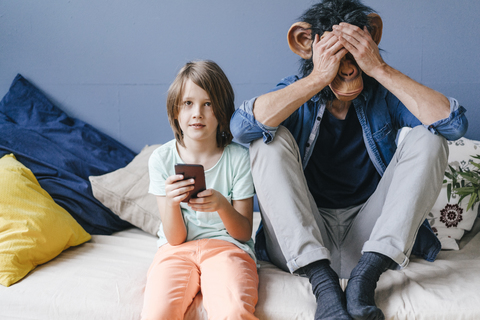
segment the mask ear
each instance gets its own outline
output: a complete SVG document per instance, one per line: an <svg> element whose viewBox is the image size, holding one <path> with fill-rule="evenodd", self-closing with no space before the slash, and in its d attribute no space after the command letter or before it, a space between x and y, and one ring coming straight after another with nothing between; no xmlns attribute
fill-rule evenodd
<svg viewBox="0 0 480 320"><path fill-rule="evenodd" d="M302 58L307 60L311 57L312 53L311 47L313 40L311 37L311 25L305 22L295 22L290 28L287 35L288 39L288 43L291 50Z"/></svg>
<svg viewBox="0 0 480 320"><path fill-rule="evenodd" d="M377 14L375 13L371 13L368 15L369 23L372 29L371 34L372 38L377 45L379 44L382 36L383 24L381 17Z"/></svg>

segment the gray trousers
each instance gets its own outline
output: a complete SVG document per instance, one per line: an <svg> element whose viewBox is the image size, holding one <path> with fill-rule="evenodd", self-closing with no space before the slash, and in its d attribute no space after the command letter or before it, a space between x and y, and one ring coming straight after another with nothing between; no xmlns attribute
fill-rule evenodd
<svg viewBox="0 0 480 320"><path fill-rule="evenodd" d="M323 259L330 259L332 268L343 278L348 278L352 269L356 266L363 252L376 252L388 256L401 267L406 267L419 228L438 197L441 188L448 157L448 147L444 138L431 133L422 126L415 127L403 140L378 185L376 190L364 204L342 209L318 209L308 188L303 170L297 143L285 127L280 126L273 141L267 145L260 139L252 143L250 149L252 172L265 232L267 252L272 262L281 269L294 273L300 268L312 262Z"/></svg>

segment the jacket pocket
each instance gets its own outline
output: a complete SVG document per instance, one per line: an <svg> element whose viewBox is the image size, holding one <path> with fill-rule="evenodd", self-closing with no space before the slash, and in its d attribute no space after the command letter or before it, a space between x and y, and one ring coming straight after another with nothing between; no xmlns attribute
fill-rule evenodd
<svg viewBox="0 0 480 320"><path fill-rule="evenodd" d="M393 135L393 131L392 127L390 123L388 123L374 133L373 134L373 138L378 144L378 142L382 142L383 140L388 139L389 136Z"/></svg>

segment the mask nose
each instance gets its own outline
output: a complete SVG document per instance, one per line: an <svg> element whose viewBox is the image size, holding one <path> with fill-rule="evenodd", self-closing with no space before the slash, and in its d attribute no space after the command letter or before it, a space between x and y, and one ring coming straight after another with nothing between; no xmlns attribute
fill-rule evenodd
<svg viewBox="0 0 480 320"><path fill-rule="evenodd" d="M349 60L344 58L341 62L339 69L339 73L343 78L348 79L353 77L357 75L356 74L357 69L356 65Z"/></svg>

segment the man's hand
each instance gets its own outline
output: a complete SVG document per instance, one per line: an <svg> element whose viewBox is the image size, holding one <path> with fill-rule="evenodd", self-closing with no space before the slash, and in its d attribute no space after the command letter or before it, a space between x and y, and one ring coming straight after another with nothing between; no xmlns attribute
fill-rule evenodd
<svg viewBox="0 0 480 320"><path fill-rule="evenodd" d="M330 84L337 75L341 60L348 52L337 36L330 32L325 34L320 38L318 34L314 37L312 59L314 66L314 68L311 73L312 77L317 77L319 83L323 83Z"/></svg>
<svg viewBox="0 0 480 320"><path fill-rule="evenodd" d="M343 22L338 25L334 25L332 33L338 37L338 42L341 43L345 49L352 54L359 67L368 75L375 78L376 72L381 68L386 65L379 53L378 45L373 40L366 27L363 30L356 26Z"/></svg>
<svg viewBox="0 0 480 320"><path fill-rule="evenodd" d="M262 95L256 99L253 110L254 116L258 121L267 126L275 127L279 125L301 106L324 88L328 86L337 75L341 60L348 52L338 40L337 36L330 33L325 33L321 40L317 34L314 39L313 46L312 60L314 67L311 73L307 76L295 82L280 90L275 91Z"/></svg>
<svg viewBox="0 0 480 320"><path fill-rule="evenodd" d="M444 118L448 117L450 110L450 101L442 94L417 82L386 64L380 56L378 46L372 38L366 28L362 29L347 23L341 23L333 27L333 33L339 38L339 42L352 54L360 68L368 75L374 78L401 101L410 111L416 117L424 124L429 125Z"/></svg>

